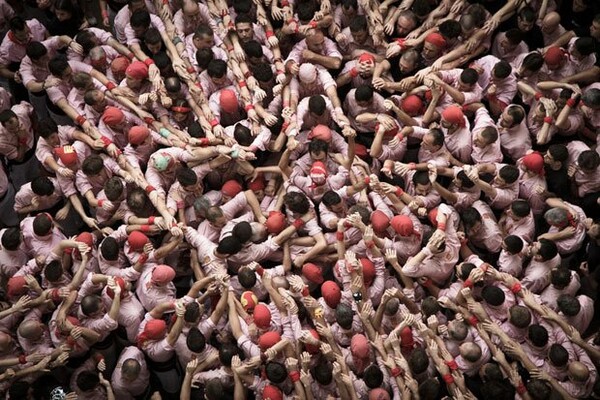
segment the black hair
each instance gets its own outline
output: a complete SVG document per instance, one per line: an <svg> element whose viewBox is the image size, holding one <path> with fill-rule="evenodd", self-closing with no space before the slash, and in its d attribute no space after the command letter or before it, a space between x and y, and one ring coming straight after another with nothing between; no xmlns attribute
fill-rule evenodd
<svg viewBox="0 0 600 400"><path fill-rule="evenodd" d="M40 196L48 196L54 193L54 186L52 182L48 177L43 176L39 176L34 179L31 183L31 188L34 193Z"/></svg>
<svg viewBox="0 0 600 400"><path fill-rule="evenodd" d="M21 242L21 230L17 227L12 227L6 229L2 235L0 242L3 248L7 250L12 251L17 250Z"/></svg>
<svg viewBox="0 0 600 400"><path fill-rule="evenodd" d="M232 236L229 236L222 239L219 243L216 250L218 253L223 254L229 255L236 254L242 249L242 245L237 238Z"/></svg>
<svg viewBox="0 0 600 400"><path fill-rule="evenodd" d="M504 243L506 247L506 251L507 251L511 254L517 254L521 252L524 246L523 240L518 236L514 235L509 235L504 238Z"/></svg>
<svg viewBox="0 0 600 400"><path fill-rule="evenodd" d="M323 115L326 109L326 103L324 99L321 95L314 95L310 97L308 102L309 110L313 113L320 116Z"/></svg>
<svg viewBox="0 0 600 400"><path fill-rule="evenodd" d="M355 97L356 101L363 102L371 101L373 98L373 90L370 86L364 85L362 85L357 88L355 92Z"/></svg>
<svg viewBox="0 0 600 400"><path fill-rule="evenodd" d="M503 291L499 287L493 286L485 286L482 291L481 295L484 300L489 304L493 306L499 306L503 304L505 300L505 295Z"/></svg>
<svg viewBox="0 0 600 400"><path fill-rule="evenodd" d="M214 59L209 62L209 63L207 67L207 73L210 77L215 78L220 78L226 75L227 71L227 64L225 61L218 59Z"/></svg>
<svg viewBox="0 0 600 400"><path fill-rule="evenodd" d="M131 15L130 20L130 24L132 28L149 28L151 23L151 21L150 14L145 10L137 10Z"/></svg>

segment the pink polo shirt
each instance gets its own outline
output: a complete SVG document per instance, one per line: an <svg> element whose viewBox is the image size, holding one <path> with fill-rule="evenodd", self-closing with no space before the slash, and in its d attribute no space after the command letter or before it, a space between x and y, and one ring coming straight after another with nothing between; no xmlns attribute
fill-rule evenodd
<svg viewBox="0 0 600 400"><path fill-rule="evenodd" d="M439 73L443 81L452 86L458 89L458 85L460 77L464 69L456 68L450 70L444 71L440 71ZM477 83L476 83L470 92L462 92L464 96L464 105L480 101L482 97L483 90L481 86ZM438 104L438 109L443 109L450 105L457 103L447 94L443 95Z"/></svg>
<svg viewBox="0 0 600 400"><path fill-rule="evenodd" d="M501 81L495 84L496 88L495 98L507 105L512 103L512 100L516 94L517 90L517 80L513 71L510 75ZM493 68L500 60L500 59L493 55L487 55L475 61L474 64L484 70L483 72L479 77L478 83L483 90L484 95L487 96L487 91L491 83L491 76Z"/></svg>
<svg viewBox="0 0 600 400"><path fill-rule="evenodd" d="M514 235L519 237L525 241L531 243L533 240L535 232L535 223L532 211L528 215L518 220L516 220L504 213L499 222L500 228L504 235Z"/></svg>
<svg viewBox="0 0 600 400"><path fill-rule="evenodd" d="M85 175L82 170L77 170L75 184L79 192L83 195L90 191L96 196L104 188L104 184L112 177L123 171L121 169L115 161L107 155L101 154L101 158L103 159L104 167L100 174L93 176Z"/></svg>
<svg viewBox="0 0 600 400"><path fill-rule="evenodd" d="M420 163L430 163L438 167L448 167L450 164L448 157L445 155L446 147L444 143L440 149L435 152L433 152L426 150L421 146L418 153L418 159ZM426 133L430 130L425 128L413 126L414 131L411 137L418 139L422 139Z"/></svg>
<svg viewBox="0 0 600 400"><path fill-rule="evenodd" d="M118 148L125 148L128 144L128 131L133 126L142 126L146 124L136 115L129 111L121 109L123 107L119 107L125 116L125 120L116 127L109 127L104 121L100 120L98 124L98 129L102 135L111 139Z"/></svg>
<svg viewBox="0 0 600 400"><path fill-rule="evenodd" d="M31 81L38 82L44 81L50 74L46 65L43 66L33 63L31 59L26 55L22 60L19 72L21 73L23 84L26 85ZM54 36L40 43L42 43L48 51L48 55L51 59L56 53L56 52L62 45L58 36Z"/></svg>
<svg viewBox="0 0 600 400"><path fill-rule="evenodd" d="M214 255L217 245L195 231L191 229L187 229L185 236L188 243L196 248L198 255L199 262L203 266L204 272L211 275L216 274L222 274L227 273L227 260L218 258Z"/></svg>
<svg viewBox="0 0 600 400"><path fill-rule="evenodd" d="M525 121L524 120L519 124L510 128L505 128L500 124L501 116L496 126L498 130L502 151L514 161L518 160L525 155L527 150L531 148L531 137Z"/></svg>
<svg viewBox="0 0 600 400"><path fill-rule="evenodd" d="M451 133L445 128L441 128L445 136L445 145L449 152L460 161L467 164L471 164L472 144L472 136L469 123L466 117L463 117L464 121L464 126L459 128Z"/></svg>
<svg viewBox="0 0 600 400"><path fill-rule="evenodd" d="M337 86L331 75L324 67L316 66L317 77L312 83L301 82L299 78L293 77L289 85L290 90L292 95L301 99L315 95L320 95L325 93L328 88L336 88Z"/></svg>
<svg viewBox="0 0 600 400"><path fill-rule="evenodd" d="M520 277L522 272L523 258L520 254L511 254L504 250L501 250L499 258L497 265L500 272L506 272L516 277Z"/></svg>
<svg viewBox="0 0 600 400"><path fill-rule="evenodd" d="M136 37L135 32L130 23L125 26L124 32L126 40L127 45L130 46L134 44L139 44L141 39ZM164 24L160 18L154 14L150 14L150 26L156 29L160 32L166 32Z"/></svg>
<svg viewBox="0 0 600 400"><path fill-rule="evenodd" d="M563 294L575 295L581 287L580 278L576 271L571 271L571 279L568 285L563 289L558 289L552 283L548 286L541 292L540 297L541 302L556 311L558 311L558 307L556 302L559 296Z"/></svg>
<svg viewBox="0 0 600 400"><path fill-rule="evenodd" d="M127 293L125 298L121 299L119 313L117 321L120 326L124 327L127 333L128 341L135 342L141 322L146 311L136 296L132 293ZM106 289L104 289L102 295L103 302L107 309L109 309L113 301L107 294Z"/></svg>
<svg viewBox="0 0 600 400"><path fill-rule="evenodd" d="M175 182L175 167L167 171L158 171L154 166L152 162L149 162L145 175L146 179L150 185L157 189L160 193L165 194L170 186ZM192 154L183 149L171 147L158 150L157 152L153 153L153 156L164 153L168 154L175 162L187 162L192 160L193 158Z"/></svg>

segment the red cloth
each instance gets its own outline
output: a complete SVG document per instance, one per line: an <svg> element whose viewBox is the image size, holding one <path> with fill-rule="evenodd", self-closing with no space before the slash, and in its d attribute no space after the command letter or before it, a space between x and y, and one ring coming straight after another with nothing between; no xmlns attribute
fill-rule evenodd
<svg viewBox="0 0 600 400"><path fill-rule="evenodd" d="M219 100L221 109L228 113L233 113L237 111L239 106L238 100L236 95L234 91L229 89L223 89L220 93Z"/></svg>
<svg viewBox="0 0 600 400"><path fill-rule="evenodd" d="M283 400L283 395L280 389L275 386L271 385L266 385L263 390L262 395L263 400Z"/></svg>
<svg viewBox="0 0 600 400"><path fill-rule="evenodd" d="M173 280L176 274L174 269L167 265L157 265L153 270L151 278L152 283L161 285L165 285Z"/></svg>
<svg viewBox="0 0 600 400"><path fill-rule="evenodd" d="M54 151L59 158L65 166L72 166L76 164L78 160L77 158L77 154L75 150L72 146L67 145L62 147L56 148Z"/></svg>
<svg viewBox="0 0 600 400"><path fill-rule="evenodd" d="M370 286L372 283L374 279L376 274L375 269L373 262L366 258L361 258L360 260L363 270L363 274L364 282L366 286Z"/></svg>
<svg viewBox="0 0 600 400"><path fill-rule="evenodd" d="M433 32L426 36L425 41L434 45L437 47L442 48L446 47L447 43L443 36L439 33Z"/></svg>
<svg viewBox="0 0 600 400"><path fill-rule="evenodd" d="M138 252L143 250L144 245L148 243L149 241L148 237L143 233L139 231L132 231L128 236L128 237L127 241L132 251L136 251Z"/></svg>
<svg viewBox="0 0 600 400"><path fill-rule="evenodd" d="M139 145L143 143L150 134L149 129L144 126L134 126L129 129L128 136L129 143L135 145Z"/></svg>
<svg viewBox="0 0 600 400"><path fill-rule="evenodd" d="M421 98L415 95L410 95L403 100L401 104L401 109L409 115L414 117L421 114L424 106Z"/></svg>
<svg viewBox="0 0 600 400"><path fill-rule="evenodd" d="M362 334L356 334L352 337L350 347L352 355L355 357L362 359L369 357L369 342L367 338Z"/></svg>
<svg viewBox="0 0 600 400"><path fill-rule="evenodd" d="M465 125L464 114L461 108L453 105L446 108L442 113L442 118L448 122L456 125L463 126Z"/></svg>
<svg viewBox="0 0 600 400"><path fill-rule="evenodd" d="M16 276L12 277L8 280L7 287L7 293L9 297L15 297L24 295L28 290L26 281L24 276Z"/></svg>
<svg viewBox="0 0 600 400"><path fill-rule="evenodd" d="M235 180L229 180L223 184L222 189L221 188L222 193L230 197L234 197L239 193L242 191L242 187L240 183Z"/></svg>
<svg viewBox="0 0 600 400"><path fill-rule="evenodd" d="M548 49L544 56L544 61L548 64L550 64L555 65L560 63L564 58L566 54L565 49L564 51L561 47L553 46Z"/></svg>
<svg viewBox="0 0 600 400"><path fill-rule="evenodd" d="M529 170L539 175L543 175L544 171L544 160L541 154L537 152L534 152L524 156L522 160L524 166Z"/></svg>
<svg viewBox="0 0 600 400"><path fill-rule="evenodd" d="M126 75L133 79L142 80L148 78L149 71L148 70L148 66L144 63L140 61L135 61L127 67L125 71Z"/></svg>
<svg viewBox="0 0 600 400"><path fill-rule="evenodd" d="M249 311L254 310L254 309L258 303L258 299L255 294L251 291L246 291L244 292L243 292L240 298L240 302L243 307L245 311Z"/></svg>
<svg viewBox="0 0 600 400"><path fill-rule="evenodd" d="M332 137L332 133L330 128L324 125L320 124L312 128L311 132L309 134L308 139L319 139L329 143L330 142L331 142Z"/></svg>
<svg viewBox="0 0 600 400"><path fill-rule="evenodd" d="M124 121L125 117L124 113L118 108L109 106L105 110L101 118L104 123L109 126L114 127L120 124Z"/></svg>
<svg viewBox="0 0 600 400"><path fill-rule="evenodd" d="M379 210L375 210L371 215L370 219L374 232L380 233L386 231L390 224L390 220L385 213Z"/></svg>
<svg viewBox="0 0 600 400"><path fill-rule="evenodd" d="M270 348L276 344L281 341L281 337L279 333L275 331L270 331L261 335L259 338L258 344L262 351L264 351Z"/></svg>
<svg viewBox="0 0 600 400"><path fill-rule="evenodd" d="M320 267L315 264L311 263L305 263L302 268L302 273L305 278L310 282L318 284L322 284L324 280L322 271Z"/></svg>
<svg viewBox="0 0 600 400"><path fill-rule="evenodd" d="M270 211L269 215L265 224L268 232L272 234L277 234L281 232L285 228L285 224L286 218L284 214L279 211Z"/></svg>
<svg viewBox="0 0 600 400"><path fill-rule="evenodd" d="M336 282L328 280L323 283L321 289L322 296L326 304L331 308L335 309L339 304L341 300L341 292L340 288Z"/></svg>
<svg viewBox="0 0 600 400"><path fill-rule="evenodd" d="M397 233L402 236L409 236L413 233L414 229L413 222L408 216L404 215L396 215L391 221L391 225L396 232Z"/></svg>
<svg viewBox="0 0 600 400"><path fill-rule="evenodd" d="M266 329L270 327L271 321L271 313L268 307L263 304L257 304L254 309L253 313L254 321L257 327L262 329Z"/></svg>

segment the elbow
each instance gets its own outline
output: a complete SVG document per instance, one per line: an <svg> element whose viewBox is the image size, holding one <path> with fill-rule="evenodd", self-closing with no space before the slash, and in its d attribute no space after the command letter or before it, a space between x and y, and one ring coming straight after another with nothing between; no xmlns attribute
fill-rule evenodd
<svg viewBox="0 0 600 400"><path fill-rule="evenodd" d="M341 59L337 58L336 57L332 63L332 69L339 69L341 67L342 61Z"/></svg>

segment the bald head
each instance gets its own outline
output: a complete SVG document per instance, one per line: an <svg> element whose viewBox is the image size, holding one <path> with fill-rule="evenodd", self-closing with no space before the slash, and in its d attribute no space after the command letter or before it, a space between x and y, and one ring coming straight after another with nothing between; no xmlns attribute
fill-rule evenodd
<svg viewBox="0 0 600 400"><path fill-rule="evenodd" d="M448 325L448 332L450 336L453 340L460 341L464 340L468 333L468 328L466 324L462 321L452 320Z"/></svg>
<svg viewBox="0 0 600 400"><path fill-rule="evenodd" d="M588 367L584 364L578 361L575 361L568 364L568 373L572 378L574 380L580 382L586 382L589 377L590 373Z"/></svg>
<svg viewBox="0 0 600 400"><path fill-rule="evenodd" d="M40 338L43 333L43 329L41 324L37 321L31 320L26 321L22 322L18 329L18 334L24 338L30 340L36 340Z"/></svg>
<svg viewBox="0 0 600 400"><path fill-rule="evenodd" d="M138 377L141 370L141 364L135 359L131 358L124 361L122 367L122 373L126 380L133 381Z"/></svg>
<svg viewBox="0 0 600 400"><path fill-rule="evenodd" d="M106 58L106 53L104 49L100 46L95 46L97 47L92 48L89 53L90 59L93 61L98 61Z"/></svg>
<svg viewBox="0 0 600 400"><path fill-rule="evenodd" d="M481 348L476 344L472 342L467 342L462 344L459 348L460 353L462 357L466 360L470 362L474 362L478 361L481 357L482 353Z"/></svg>
<svg viewBox="0 0 600 400"><path fill-rule="evenodd" d="M551 33L555 31L558 27L560 23L561 19L560 15L556 12L551 12L546 15L542 21L542 29L544 33Z"/></svg>
<svg viewBox="0 0 600 400"><path fill-rule="evenodd" d="M183 0L182 5L182 9L184 14L188 16L196 14L198 12L199 8L198 4L196 0Z"/></svg>

